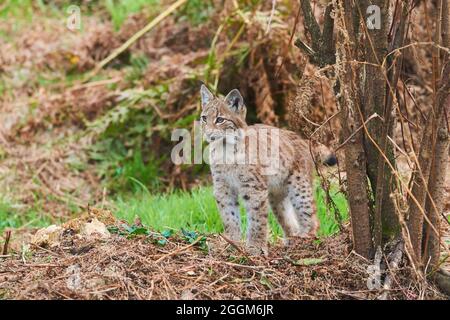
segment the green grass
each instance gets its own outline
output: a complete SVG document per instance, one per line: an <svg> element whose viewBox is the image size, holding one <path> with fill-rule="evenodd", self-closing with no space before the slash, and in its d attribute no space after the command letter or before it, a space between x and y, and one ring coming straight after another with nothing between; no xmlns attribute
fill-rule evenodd
<svg viewBox="0 0 450 320"><path fill-rule="evenodd" d="M331 205L327 210L327 205L325 199L325 192L319 185L318 181L316 181L315 186L315 196L318 215L320 221L320 225L319 236L326 236L334 234L339 232L339 226L336 220L337 214L341 219L342 222L348 220L348 209L347 200L344 194L338 190L338 186L334 185L331 186L330 195L332 200L337 208L338 212L335 212Z"/></svg>
<svg viewBox="0 0 450 320"><path fill-rule="evenodd" d="M105 3L106 8L111 17L111 20L116 30L118 30L125 20L130 14L138 12L145 6L151 6L155 7L155 6L159 5L160 0L106 0Z"/></svg>
<svg viewBox="0 0 450 320"><path fill-rule="evenodd" d="M20 208L20 206L12 204L12 203L5 199L0 199L0 233L6 228L17 228L25 226L32 227L42 227L47 226L51 223L49 217L34 209L28 210L24 212Z"/></svg>
<svg viewBox="0 0 450 320"><path fill-rule="evenodd" d="M223 232L223 227L211 187L198 187L189 192L177 191L170 193L154 195L144 191L117 197L112 206L112 211L118 218L123 219L131 224L138 216L144 225L152 230L161 232L167 230L191 230L206 234ZM5 228L34 227L43 227L55 222L37 208L23 212L20 207L0 198L0 234ZM318 215L320 222L319 236L327 236L337 233L339 229L334 213L331 208L328 213L324 199L324 191L316 185L315 193ZM337 192L335 187L331 192L331 196L341 214L342 220L348 219L347 210L347 203L343 194ZM282 230L271 212L269 216L270 238L275 241L282 237ZM245 210L241 204L241 211L242 223L245 230L246 222Z"/></svg>
<svg viewBox="0 0 450 320"><path fill-rule="evenodd" d="M200 187L188 192L178 191L166 194L152 195L147 192L139 192L132 194L118 196L111 208L117 217L132 223L136 217L140 218L143 224L153 230L157 231L186 229L208 234L222 232L223 227L212 191L212 187ZM43 227L55 222L37 208L23 212L19 207L4 199L0 199L0 233L6 228L18 228L22 226L35 227ZM320 225L319 236L328 236L337 233L339 229L332 208L328 213L324 199L324 191L316 185L315 195ZM344 195L332 188L331 195L344 221L348 218L347 213L347 203ZM270 212L269 219L271 239L276 240L282 236L282 231L274 216ZM242 223L245 229L246 223L245 210L241 204Z"/></svg>
<svg viewBox="0 0 450 320"><path fill-rule="evenodd" d="M144 225L154 230L159 231L170 229L178 230L182 228L193 230L203 233L215 233L222 232L223 228L213 194L211 187L194 188L191 192L175 192L170 194L152 195L142 193L136 196L125 198L119 197L115 203L115 214L120 218L132 223L135 218L139 217ZM336 222L333 211L327 213L326 206L324 200L324 192L320 187L316 187L316 196L318 212L320 223L319 236L326 236L331 235L339 231L338 223ZM347 220L347 204L344 196L340 193L336 193L336 190L332 190L332 197L342 215L343 220ZM271 239L276 239L282 236L282 230L271 212L269 218ZM245 211L241 203L241 213L243 226L246 227Z"/></svg>

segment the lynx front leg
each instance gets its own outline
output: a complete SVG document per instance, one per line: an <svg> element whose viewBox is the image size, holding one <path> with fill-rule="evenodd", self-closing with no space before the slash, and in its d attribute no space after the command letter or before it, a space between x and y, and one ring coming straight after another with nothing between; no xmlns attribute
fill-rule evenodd
<svg viewBox="0 0 450 320"><path fill-rule="evenodd" d="M262 187L249 184L244 184L241 191L243 199L244 199L247 213L247 248L251 254L258 255L262 254L267 255L268 253L267 239L268 235L268 193L266 188L260 188Z"/></svg>
<svg viewBox="0 0 450 320"><path fill-rule="evenodd" d="M238 197L236 190L234 190L224 181L220 179L214 179L214 194L224 226L225 231L225 235L231 240L238 242L241 240L241 224Z"/></svg>

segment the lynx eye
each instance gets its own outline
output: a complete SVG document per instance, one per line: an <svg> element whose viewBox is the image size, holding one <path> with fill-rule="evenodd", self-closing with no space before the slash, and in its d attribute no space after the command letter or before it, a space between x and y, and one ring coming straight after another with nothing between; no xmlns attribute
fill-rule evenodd
<svg viewBox="0 0 450 320"><path fill-rule="evenodd" d="M217 117L215 121L217 124L223 123L225 119L221 117Z"/></svg>
<svg viewBox="0 0 450 320"><path fill-rule="evenodd" d="M207 117L205 116L201 116L201 120L206 123L207 119Z"/></svg>

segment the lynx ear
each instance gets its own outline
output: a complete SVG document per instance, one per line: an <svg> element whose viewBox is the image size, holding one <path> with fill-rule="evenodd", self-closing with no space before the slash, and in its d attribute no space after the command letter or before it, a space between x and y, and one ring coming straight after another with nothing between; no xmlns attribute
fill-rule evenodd
<svg viewBox="0 0 450 320"><path fill-rule="evenodd" d="M201 95L201 105L203 109L212 99L213 101L214 96L204 84L202 84L201 87L200 91Z"/></svg>
<svg viewBox="0 0 450 320"><path fill-rule="evenodd" d="M233 90L229 92L227 96L225 97L225 101L228 107L233 111L240 114L243 114L245 110L245 107L243 98L238 89L233 89Z"/></svg>

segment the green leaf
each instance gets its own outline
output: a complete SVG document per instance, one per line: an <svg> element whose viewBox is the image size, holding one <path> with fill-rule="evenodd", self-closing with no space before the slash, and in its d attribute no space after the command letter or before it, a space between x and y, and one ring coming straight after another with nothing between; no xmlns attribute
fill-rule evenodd
<svg viewBox="0 0 450 320"><path fill-rule="evenodd" d="M195 241L198 237L198 234L194 231L188 231L183 228L181 230L183 235L186 239L187 240L191 243Z"/></svg>
<svg viewBox="0 0 450 320"><path fill-rule="evenodd" d="M172 236L173 232L173 230L167 229L169 230L165 230L161 232L161 235L166 238L170 238L168 237Z"/></svg>
<svg viewBox="0 0 450 320"><path fill-rule="evenodd" d="M273 289L273 286L269 280L266 276L262 275L260 281L260 283L264 285L270 289Z"/></svg>
<svg viewBox="0 0 450 320"><path fill-rule="evenodd" d="M157 243L162 246L166 245L167 243L167 239L165 238L158 240Z"/></svg>
<svg viewBox="0 0 450 320"><path fill-rule="evenodd" d="M133 226L131 229L133 230L130 233L130 235L144 235L142 234L147 235L149 233L147 229L144 227L137 227Z"/></svg>
<svg viewBox="0 0 450 320"><path fill-rule="evenodd" d="M119 228L116 226L107 226L107 230L111 233L114 234L118 234L119 232Z"/></svg>

